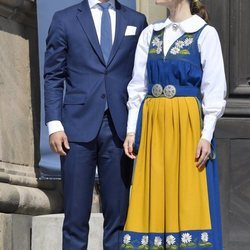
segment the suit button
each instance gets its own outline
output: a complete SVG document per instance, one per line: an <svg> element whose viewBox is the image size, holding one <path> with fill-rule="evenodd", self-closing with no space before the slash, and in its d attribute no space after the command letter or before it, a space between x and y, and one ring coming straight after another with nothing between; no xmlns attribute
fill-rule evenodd
<svg viewBox="0 0 250 250"><path fill-rule="evenodd" d="M107 96L104 94L102 94L101 97L103 99Z"/></svg>

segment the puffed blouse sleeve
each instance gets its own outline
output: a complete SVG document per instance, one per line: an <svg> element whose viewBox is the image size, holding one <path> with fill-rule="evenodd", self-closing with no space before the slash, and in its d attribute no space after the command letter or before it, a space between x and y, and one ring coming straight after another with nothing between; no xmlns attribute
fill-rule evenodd
<svg viewBox="0 0 250 250"><path fill-rule="evenodd" d="M135 133L137 120L140 106L147 92L147 71L146 67L148 55L149 45L153 30L153 26L149 25L148 27L143 30L139 38L136 50L134 64L132 80L129 83L127 89L129 98L127 103L128 111L127 133Z"/></svg>
<svg viewBox="0 0 250 250"><path fill-rule="evenodd" d="M212 26L206 26L199 37L198 44L201 56L201 62L203 70L203 74L201 86L202 102L202 107L204 118L202 133L202 138L207 140L211 142L215 128L216 123L219 118L223 115L225 108L226 103L225 99L226 95L226 82L223 59L220 41L217 31Z"/></svg>

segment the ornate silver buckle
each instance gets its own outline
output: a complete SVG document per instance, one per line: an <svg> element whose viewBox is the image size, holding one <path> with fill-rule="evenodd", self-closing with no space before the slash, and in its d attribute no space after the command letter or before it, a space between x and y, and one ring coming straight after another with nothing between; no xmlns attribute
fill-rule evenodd
<svg viewBox="0 0 250 250"><path fill-rule="evenodd" d="M175 86L171 85L168 85L164 87L163 93L165 97L169 98L173 98L176 94L176 90Z"/></svg>
<svg viewBox="0 0 250 250"><path fill-rule="evenodd" d="M154 97L158 97L162 95L163 89L162 85L160 84L154 84L152 88L152 94Z"/></svg>

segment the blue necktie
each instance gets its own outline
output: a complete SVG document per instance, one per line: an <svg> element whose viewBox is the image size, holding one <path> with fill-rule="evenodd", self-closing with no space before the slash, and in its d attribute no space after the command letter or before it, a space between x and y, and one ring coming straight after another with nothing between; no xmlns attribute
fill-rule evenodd
<svg viewBox="0 0 250 250"><path fill-rule="evenodd" d="M109 11L109 7L112 5L108 2L98 4L101 6L103 13L102 12L101 27L101 34L100 43L104 59L106 63L107 64L110 54L112 46L112 38L111 21Z"/></svg>

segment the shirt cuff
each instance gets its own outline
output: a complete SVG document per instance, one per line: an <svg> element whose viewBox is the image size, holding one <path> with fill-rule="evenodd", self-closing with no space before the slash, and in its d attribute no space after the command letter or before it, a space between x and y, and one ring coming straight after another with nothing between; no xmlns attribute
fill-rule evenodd
<svg viewBox="0 0 250 250"><path fill-rule="evenodd" d="M205 115L204 120L204 126L202 131L202 135L201 137L202 139L206 139L207 141L211 142L211 141L213 137L214 132L217 120L217 117L213 115Z"/></svg>
<svg viewBox="0 0 250 250"><path fill-rule="evenodd" d="M64 131L64 128L61 122L62 121L56 120L52 121L51 121L47 123L48 131L49 135L50 135L57 132Z"/></svg>

